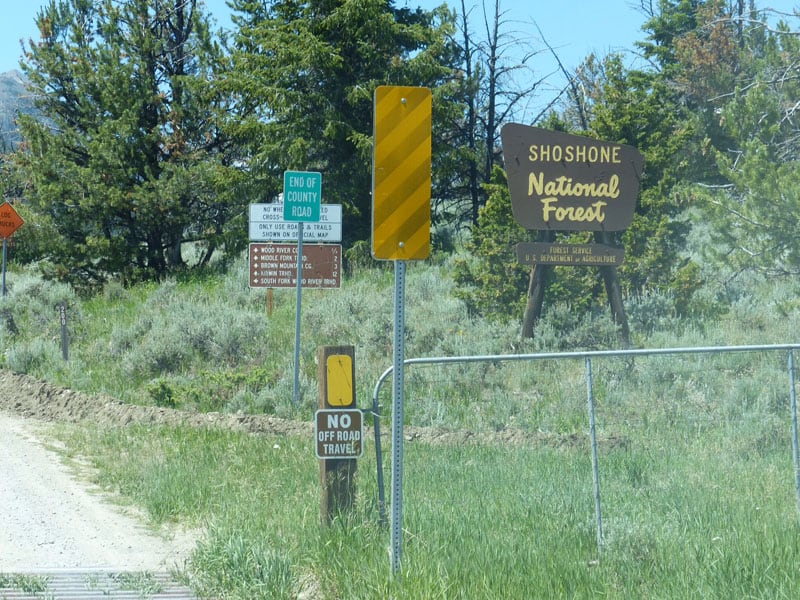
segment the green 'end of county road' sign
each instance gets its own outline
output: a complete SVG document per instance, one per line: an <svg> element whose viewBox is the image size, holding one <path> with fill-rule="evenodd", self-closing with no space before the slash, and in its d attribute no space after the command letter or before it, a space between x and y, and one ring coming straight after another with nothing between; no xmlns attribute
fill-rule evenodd
<svg viewBox="0 0 800 600"><path fill-rule="evenodd" d="M284 221L303 222L318 222L320 218L322 174L318 172L284 171Z"/></svg>

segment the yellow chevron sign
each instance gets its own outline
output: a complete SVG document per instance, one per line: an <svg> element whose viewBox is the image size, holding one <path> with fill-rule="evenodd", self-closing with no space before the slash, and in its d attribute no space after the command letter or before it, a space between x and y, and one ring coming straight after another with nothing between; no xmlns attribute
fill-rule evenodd
<svg viewBox="0 0 800 600"><path fill-rule="evenodd" d="M392 260L425 260L430 254L431 147L432 102L430 89L418 87L380 86L375 90L372 216L372 252L375 259Z"/></svg>

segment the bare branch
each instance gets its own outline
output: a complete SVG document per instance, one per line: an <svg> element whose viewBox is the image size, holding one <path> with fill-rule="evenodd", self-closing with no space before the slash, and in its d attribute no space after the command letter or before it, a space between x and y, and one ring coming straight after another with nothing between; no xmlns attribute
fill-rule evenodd
<svg viewBox="0 0 800 600"><path fill-rule="evenodd" d="M588 130L588 117L586 114L584 103L580 101L581 96L573 75L567 71L558 55L550 43L547 41L538 24L534 23L543 42L553 56L560 70L568 82L568 87L571 91L575 100L578 111L581 126L584 131Z"/></svg>

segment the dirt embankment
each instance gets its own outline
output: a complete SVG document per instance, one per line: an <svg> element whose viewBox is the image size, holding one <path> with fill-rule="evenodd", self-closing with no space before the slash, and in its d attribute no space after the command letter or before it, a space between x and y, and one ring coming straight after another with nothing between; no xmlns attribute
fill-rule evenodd
<svg viewBox="0 0 800 600"><path fill-rule="evenodd" d="M31 377L0 370L0 409L21 416L51 422L76 422L88 421L102 425L150 424L202 426L215 426L257 433L269 433L291 435L304 435L312 432L312 424L288 420L266 415L221 414L217 413L194 413L159 407L130 405L103 395L95 396L57 387Z"/></svg>
<svg viewBox="0 0 800 600"><path fill-rule="evenodd" d="M26 375L16 374L0 369L0 410L22 416L50 422L77 422L87 421L101 425L120 426L131 424L187 425L197 427L216 427L260 434L313 436L313 422L290 420L268 415L187 412L168 408L126 404L108 396L87 394L57 387ZM511 428L494 431L476 432L465 430L445 430L433 428L408 426L403 429L406 441L439 444L487 444L573 446L588 444L586 435L570 434L563 435L544 432L532 432ZM624 444L624 440L610 434L603 442L613 446ZM388 441L388 425L386 415L381 429L382 439ZM364 424L371 425L372 419L367 417Z"/></svg>
<svg viewBox="0 0 800 600"><path fill-rule="evenodd" d="M87 421L101 425L118 426L137 424L185 425L197 427L216 427L261 434L313 436L313 422L289 420L269 415L262 415L189 412L161 407L130 405L104 395L95 396L57 387L31 377L0 370L0 410L22 416L50 422L78 422ZM495 431L479 432L406 426L404 432L406 441L439 444L488 444L574 446L587 443L586 437L575 434L559 435L542 432L529 432L511 428ZM389 424L384 417L381 432L384 443L388 442ZM365 419L365 425L371 425L372 417ZM621 440L612 440L613 446Z"/></svg>

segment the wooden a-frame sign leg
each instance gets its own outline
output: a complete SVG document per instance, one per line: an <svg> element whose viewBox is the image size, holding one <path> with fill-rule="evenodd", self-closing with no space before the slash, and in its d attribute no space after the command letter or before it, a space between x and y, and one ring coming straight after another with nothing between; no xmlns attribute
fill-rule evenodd
<svg viewBox="0 0 800 600"><path fill-rule="evenodd" d="M543 264L534 264L531 269L527 298L526 307L523 319L522 333L521 334L523 338L533 338L535 325L541 317L547 276L552 269L552 266ZM553 231L541 230L538 235L538 241L545 243L552 243L555 238Z"/></svg>
<svg viewBox="0 0 800 600"><path fill-rule="evenodd" d="M523 338L533 338L535 324L541 317L545 292L548 282L548 276L554 266L547 264L534 264L531 269L525 310L521 334ZM598 266L599 270L603 280L614 322L620 326L620 334L623 342L626 346L630 346L630 330L625 310L616 266ZM610 239L606 232L593 232L595 243L609 245ZM540 231L538 238L540 242L551 243L556 239L552 231Z"/></svg>

